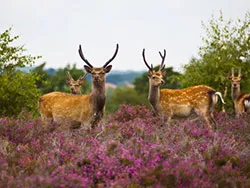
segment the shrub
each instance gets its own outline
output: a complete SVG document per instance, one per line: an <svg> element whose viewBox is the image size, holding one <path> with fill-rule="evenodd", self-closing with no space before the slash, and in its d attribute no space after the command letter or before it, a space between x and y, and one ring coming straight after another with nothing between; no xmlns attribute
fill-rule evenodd
<svg viewBox="0 0 250 188"><path fill-rule="evenodd" d="M0 118L0 184L4 187L125 187L231 187L249 187L250 142L249 137L250 130L249 121L250 115L236 119L226 114L218 113L215 117L219 125L216 132L210 130L201 122L180 121L169 125L162 125L157 117L153 116L150 110L143 106L122 105L117 112L109 115L95 130L89 131L81 129L70 130L67 123L61 125L30 118L24 115L17 118ZM102 133L96 137L103 127Z"/></svg>

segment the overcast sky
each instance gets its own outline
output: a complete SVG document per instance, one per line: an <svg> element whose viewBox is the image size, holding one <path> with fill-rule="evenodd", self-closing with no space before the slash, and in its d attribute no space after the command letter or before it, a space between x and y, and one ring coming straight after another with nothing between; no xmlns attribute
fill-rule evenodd
<svg viewBox="0 0 250 188"><path fill-rule="evenodd" d="M86 58L95 66L102 66L114 53L116 43L119 43L120 47L117 57L112 63L114 70L147 70L142 60L142 49L146 48L147 61L155 65L160 63L160 57L157 51L165 49L167 50L166 66L173 66L175 70L180 71L182 66L188 63L191 57L197 55L198 48L202 43L201 37L204 32L201 25L202 21L207 24L213 13L217 18L221 9L226 19L244 18L245 13L250 10L250 0L101 0L11 0L2 0L0 10L0 33L12 26L12 35L21 35L17 43L24 44L30 55L42 55L40 62L46 62L46 67L50 67L57 68L76 63L78 68L82 68L83 64L77 52L79 44L81 44Z"/></svg>

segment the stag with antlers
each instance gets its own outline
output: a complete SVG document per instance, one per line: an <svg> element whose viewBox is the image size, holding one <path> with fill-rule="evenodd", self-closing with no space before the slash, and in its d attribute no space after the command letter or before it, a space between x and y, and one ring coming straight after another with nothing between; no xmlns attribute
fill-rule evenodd
<svg viewBox="0 0 250 188"><path fill-rule="evenodd" d="M42 118L52 118L52 120L58 122L67 120L74 122L79 122L83 125L87 124L91 128L97 125L101 120L103 116L106 99L105 86L106 78L106 74L112 69L112 65L109 65L116 56L118 51L119 47L117 43L116 50L112 58L107 61L102 67L93 67L89 62L84 56L80 44L78 52L81 58L86 64L84 67L85 70L92 75L92 90L90 94L82 95L74 95L61 92L54 92L46 94L40 97L39 102L39 110L41 114Z"/></svg>
<svg viewBox="0 0 250 188"><path fill-rule="evenodd" d="M74 80L70 73L71 72L67 72L67 76L68 76L66 80L66 85L67 83L70 87L72 95L73 94L81 94L81 86L82 86L87 75L87 74L84 75L79 77L77 80Z"/></svg>
<svg viewBox="0 0 250 188"><path fill-rule="evenodd" d="M218 100L218 95L221 100L223 104L224 101L220 92L216 92L213 88L203 85L199 85L182 89L175 89L177 90L169 89L160 89L160 87L165 81L163 79L166 73L164 70L165 66L164 62L166 55L166 51L164 48L164 53L159 52L162 60L159 70L155 71L152 64L150 67L146 60L145 55L145 49L143 49L142 54L144 62L148 69L149 87L149 92L148 99L156 115L159 115L164 121L166 118L169 125L171 118L188 117L192 114L196 114L204 118L210 128L212 124L216 129L216 122L213 116L214 107Z"/></svg>
<svg viewBox="0 0 250 188"><path fill-rule="evenodd" d="M238 76L235 76L234 73L234 68L232 68L231 76L230 74L228 77L228 79L231 80L231 96L233 101L235 112L235 114L237 118L244 113L250 110L250 94L241 93L240 88L240 82L242 77L241 70L242 69L239 69Z"/></svg>

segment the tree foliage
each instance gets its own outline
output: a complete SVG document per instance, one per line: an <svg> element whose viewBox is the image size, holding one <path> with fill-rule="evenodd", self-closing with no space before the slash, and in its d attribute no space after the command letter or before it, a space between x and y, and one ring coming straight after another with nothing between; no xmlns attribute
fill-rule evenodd
<svg viewBox="0 0 250 188"><path fill-rule="evenodd" d="M109 95L107 100L106 107L106 111L109 112L114 112L119 108L121 104L142 105L148 105L147 96L146 94L138 94L138 93L134 88L126 87L119 87L114 89L113 89L110 96Z"/></svg>
<svg viewBox="0 0 250 188"><path fill-rule="evenodd" d="M71 67L72 66L68 65L64 68L60 68L56 71L52 71L44 70L45 64L46 63L43 63L35 68L34 71L35 72L40 75L42 75L42 80L39 80L37 83L38 88L40 88L43 94L48 93L54 91L71 92L69 87L66 83L67 75L66 73L69 71L73 78L76 80L81 76L85 74L83 70L79 69L77 69L75 64ZM81 88L81 92L84 94L85 93L89 93L90 91L90 85L87 80L86 80L82 86ZM52 74L49 73L52 72Z"/></svg>
<svg viewBox="0 0 250 188"><path fill-rule="evenodd" d="M206 26L203 22L203 27L206 34L203 38L203 45L199 49L197 58L193 57L188 65L184 66L184 72L182 82L183 86L190 86L200 84L205 84L211 86L216 89L222 92L226 98L227 102L231 103L231 99L227 93L230 82L227 78L227 75L231 73L231 69L235 68L237 71L240 67L244 76L241 83L242 91L250 92L250 84L246 84L250 82L250 41L249 37L250 29L250 14L248 11L246 14L244 20L237 19L236 21L229 20L225 20L221 11L219 18L212 17Z"/></svg>
<svg viewBox="0 0 250 188"><path fill-rule="evenodd" d="M38 97L40 96L40 92L36 85L36 81L40 79L40 76L34 73L25 73L17 69L20 68L33 65L40 56L34 57L30 55L24 55L25 50L23 46L13 46L13 42L14 42L20 37L18 36L11 37L11 28L0 34L0 97L0 115L4 115L11 116L19 114L24 108L29 111L35 111L37 104Z"/></svg>

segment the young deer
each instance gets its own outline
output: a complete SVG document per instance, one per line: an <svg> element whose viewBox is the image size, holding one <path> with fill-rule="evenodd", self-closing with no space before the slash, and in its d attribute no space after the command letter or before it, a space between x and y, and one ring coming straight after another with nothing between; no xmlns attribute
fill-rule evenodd
<svg viewBox="0 0 250 188"><path fill-rule="evenodd" d="M106 73L110 72L112 65L108 64L116 57L119 47L117 43L116 50L112 58L107 61L103 66L98 68L92 66L84 56L82 52L81 45L79 47L79 54L82 59L87 65L84 65L85 70L92 75L92 91L90 94L82 95L74 95L61 92L52 92L44 95L40 97L39 102L39 110L41 114L42 118L52 118L52 120L58 122L67 120L71 122L79 122L82 124L87 123L92 128L98 124L102 118L104 113L104 109L106 100L105 85L106 78L105 77Z"/></svg>
<svg viewBox="0 0 250 188"><path fill-rule="evenodd" d="M241 93L240 88L240 82L242 77L241 70L242 69L239 69L238 76L234 76L234 68L232 68L232 72L230 76L228 76L228 79L231 80L231 96L233 101L235 112L237 118L245 112L247 112L250 108L250 94Z"/></svg>
<svg viewBox="0 0 250 188"><path fill-rule="evenodd" d="M84 82L85 79L87 75L86 73L85 75L80 77L76 80L74 80L70 73L71 72L67 72L68 79L67 77L66 81L66 85L67 83L70 87L72 95L73 94L81 94L81 87Z"/></svg>
<svg viewBox="0 0 250 188"><path fill-rule="evenodd" d="M213 116L214 107L217 102L219 96L223 104L224 101L220 92L216 92L213 88L203 85L194 86L183 89L178 89L174 90L170 89L160 89L161 84L165 83L163 79L166 73L164 70L165 66L164 63L166 55L166 51L164 48L164 54L159 53L162 59L158 72L153 69L153 65L149 66L146 60L145 55L145 50L144 48L142 54L144 62L149 70L148 69L149 87L149 92L148 99L155 113L164 119L167 117L167 122L170 122L171 118L178 117L188 117L194 113L204 118L210 128L212 123L216 127L216 122Z"/></svg>

